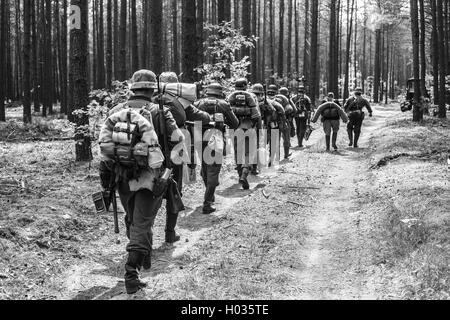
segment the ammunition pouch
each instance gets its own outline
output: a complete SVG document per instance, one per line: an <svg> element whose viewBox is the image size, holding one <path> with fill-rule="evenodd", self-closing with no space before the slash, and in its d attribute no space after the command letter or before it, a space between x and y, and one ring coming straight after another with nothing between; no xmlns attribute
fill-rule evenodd
<svg viewBox="0 0 450 320"><path fill-rule="evenodd" d="M169 213L173 214L177 214L182 211L186 209L182 200L182 199L178 186L177 182L172 178L169 178L167 187L166 192L164 197L167 201L167 209Z"/></svg>
<svg viewBox="0 0 450 320"><path fill-rule="evenodd" d="M365 117L365 113L360 110L354 110L349 112L348 117L350 121L356 121L363 120Z"/></svg>
<svg viewBox="0 0 450 320"><path fill-rule="evenodd" d="M269 128L272 129L278 129L280 127L278 123L279 122L269 122Z"/></svg>

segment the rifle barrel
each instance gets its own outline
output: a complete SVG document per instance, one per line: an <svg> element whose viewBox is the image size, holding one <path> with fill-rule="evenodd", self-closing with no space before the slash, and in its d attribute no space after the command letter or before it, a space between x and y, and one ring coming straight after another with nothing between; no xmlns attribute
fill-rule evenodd
<svg viewBox="0 0 450 320"><path fill-rule="evenodd" d="M120 233L118 219L118 215L117 204L116 193L114 189L112 192L113 216L114 215L114 230L116 234L118 234Z"/></svg>

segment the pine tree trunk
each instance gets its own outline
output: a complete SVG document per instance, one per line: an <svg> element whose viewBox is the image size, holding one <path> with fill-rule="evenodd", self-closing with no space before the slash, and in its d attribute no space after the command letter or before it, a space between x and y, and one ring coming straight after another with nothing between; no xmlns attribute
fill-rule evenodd
<svg viewBox="0 0 450 320"><path fill-rule="evenodd" d="M269 52L270 60L270 67L272 75L274 74L275 70L275 59L274 38L274 11L273 0L270 0L269 5L269 12L270 18L269 17L270 22L269 24L270 42L270 54Z"/></svg>
<svg viewBox="0 0 450 320"><path fill-rule="evenodd" d="M92 68L92 74L88 73L88 79L93 80L87 83L92 83L93 89L99 89L100 87L98 75L99 65L97 62L98 60L98 22L99 18L98 11L98 0L93 0L92 7L93 5L92 32L92 36L93 42L92 46L93 50L92 59L92 63L89 64L88 68Z"/></svg>
<svg viewBox="0 0 450 320"><path fill-rule="evenodd" d="M450 5L449 1L446 1L445 4L444 22L445 24L445 45L446 51L445 49L446 54L447 68L447 75L450 75L450 22L449 9Z"/></svg>
<svg viewBox="0 0 450 320"><path fill-rule="evenodd" d="M366 59L367 29L367 17L366 6L364 6L364 16L363 37L363 51L361 65L361 75L362 77L361 82L362 90L365 94L366 85L365 87L365 81L367 77L367 64Z"/></svg>
<svg viewBox="0 0 450 320"><path fill-rule="evenodd" d="M114 4L113 25L113 35L114 51L113 55L114 67L114 79L116 80L120 80L121 76L120 75L120 49L119 28L119 0L114 0Z"/></svg>
<svg viewBox="0 0 450 320"><path fill-rule="evenodd" d="M348 23L347 30L348 30L347 34L346 51L345 73L344 92L344 97L343 95L344 100L348 98L349 96L349 73L350 61L351 51L350 53L351 47L352 32L353 20L354 4L355 0L352 0L350 17ZM349 4L349 1L346 3Z"/></svg>
<svg viewBox="0 0 450 320"><path fill-rule="evenodd" d="M220 23L224 21L228 21L227 22L231 20L231 0L217 0L217 13L218 23Z"/></svg>
<svg viewBox="0 0 450 320"><path fill-rule="evenodd" d="M329 35L329 55L328 64L329 62L328 69L328 91L333 92L336 96L338 93L338 77L335 71L336 71L335 67L337 62L337 58L335 49L337 46L337 42L336 25L337 27L336 18L336 0L330 0L330 12Z"/></svg>
<svg viewBox="0 0 450 320"><path fill-rule="evenodd" d="M7 34L8 30L7 27L9 23L7 20L8 15L7 11L9 10L9 0L4 0L6 1L1 1L0 6L0 15L1 19L0 28L0 43L5 44L7 41ZM6 81L0 81L0 122L6 121L6 115L5 104L4 104L6 96ZM1 79L6 79L7 75L7 66L6 59L7 55L6 50L7 52L7 47L3 45L0 48L0 75Z"/></svg>
<svg viewBox="0 0 450 320"><path fill-rule="evenodd" d="M43 96L44 100L43 109L43 116L46 117L47 113L52 114L53 112L53 78L52 55L52 33L51 29L52 23L52 19L51 0L45 0L45 18L44 22L45 26L44 39L44 78L43 82L45 90L45 94Z"/></svg>
<svg viewBox="0 0 450 320"><path fill-rule="evenodd" d="M173 40L173 67L174 71L178 74L180 73L180 67L179 56L178 51L179 53L178 32L178 5L177 7L178 1L176 0L172 0L172 18Z"/></svg>
<svg viewBox="0 0 450 320"><path fill-rule="evenodd" d="M119 45L119 80L124 81L129 78L127 75L127 0L121 0L120 18Z"/></svg>
<svg viewBox="0 0 450 320"><path fill-rule="evenodd" d="M242 34L248 38L251 34L251 2L252 1L248 0L242 2L241 22L242 30ZM241 58L245 58L243 57L246 56L250 58L250 49L248 48L243 48L241 51ZM247 72L249 72L249 68L247 68Z"/></svg>
<svg viewBox="0 0 450 320"><path fill-rule="evenodd" d="M258 42L256 40L252 43L254 44L254 48L251 49L251 67L250 65L251 71L251 79L252 83L256 83L257 81L257 68L258 64L257 57ZM257 16L257 2L256 0L252 0L251 2L252 10L252 19L251 17L252 25L251 30L253 31L249 32L253 35L257 35L257 21L259 18L259 16Z"/></svg>
<svg viewBox="0 0 450 320"><path fill-rule="evenodd" d="M148 44L149 22L149 18L148 20L149 12L149 3L150 2L146 1L142 3L142 20L141 18L142 23L141 42L142 44L140 48L140 64L139 69L145 68L148 52Z"/></svg>
<svg viewBox="0 0 450 320"><path fill-rule="evenodd" d="M381 37L381 48L380 52L381 54L380 58L381 64L381 82L380 95L379 99L380 103L383 101L384 97L384 91L385 71L385 40L386 36L385 34L386 26L384 25L382 30Z"/></svg>
<svg viewBox="0 0 450 320"><path fill-rule="evenodd" d="M150 69L157 74L160 74L163 70L162 71L163 63L163 59L162 52L163 54L162 45L162 0L152 0L150 14L151 14L150 25L151 48L150 57ZM194 58L194 65L197 60L198 59ZM195 5L193 5L193 6L195 10ZM194 24L194 30L195 26ZM194 33L195 34L195 29Z"/></svg>
<svg viewBox="0 0 450 320"><path fill-rule="evenodd" d="M55 27L55 31L53 35L53 43L52 47L54 48L53 59L53 71L54 87L53 85L54 91L54 102L56 103L61 100L61 84L60 86L61 80L60 64L61 62L61 36L60 13L60 5L57 0L54 4L54 17L53 24Z"/></svg>
<svg viewBox="0 0 450 320"><path fill-rule="evenodd" d="M112 0L107 0L107 29L106 52L106 85L107 89L112 87L113 72L113 34L112 25L113 21L112 20Z"/></svg>
<svg viewBox="0 0 450 320"><path fill-rule="evenodd" d="M99 88L105 88L105 56L104 25L104 0L99 0L99 8L98 31L98 49L97 51L98 57L97 61L98 65L98 84Z"/></svg>
<svg viewBox="0 0 450 320"><path fill-rule="evenodd" d="M357 52L357 48L358 24L357 25L358 9L357 2L355 3L354 20L354 26L355 30L354 34L354 49L353 53L354 61L353 60L354 66L354 84L355 90L357 86L358 88L357 69L358 65L357 64L357 59L358 55Z"/></svg>
<svg viewBox="0 0 450 320"><path fill-rule="evenodd" d="M317 86L318 82L318 69L319 71L318 62L318 14L319 0L311 0L311 88L310 92L311 96L310 95L311 101L313 106L315 106L316 99L318 96L319 91Z"/></svg>
<svg viewBox="0 0 450 320"><path fill-rule="evenodd" d="M310 51L311 49L310 40L311 42L310 35L310 0L305 0L305 27L304 48L303 73L303 75L307 78L307 82L311 80L310 65L311 59L311 55Z"/></svg>
<svg viewBox="0 0 450 320"><path fill-rule="evenodd" d="M298 7L297 5L298 1L294 0L294 9L295 15L294 13L295 19L294 25L295 29L295 71L297 75L298 76L299 76L300 66L300 53L299 46L300 48L299 41L300 43L299 34L299 20Z"/></svg>
<svg viewBox="0 0 450 320"><path fill-rule="evenodd" d="M446 82L446 75L447 67L445 42L444 21L443 0L437 0L437 19L438 33L439 55L439 69L440 73L439 78L439 118L446 118Z"/></svg>
<svg viewBox="0 0 450 320"><path fill-rule="evenodd" d="M337 86L335 96L338 100L342 95L342 89L340 85L339 86L341 75L341 68L342 62L341 55L342 57L341 50L341 31L342 27L341 14L341 0L338 0L337 4L336 13L336 37L335 56L336 54L335 60L336 64L334 67L334 71L335 75L337 78Z"/></svg>
<svg viewBox="0 0 450 320"><path fill-rule="evenodd" d="M426 77L426 52L425 48L426 42L425 12L424 7L424 0L419 0L420 14L420 48L421 70L421 79L420 83L421 91L422 95L425 95L426 91L426 83L425 85Z"/></svg>
<svg viewBox="0 0 450 320"><path fill-rule="evenodd" d="M70 77L71 103L70 110L85 111L72 118L77 126L75 137L75 141L76 161L91 161L92 157L91 144L89 131L82 127L89 125L89 118L86 112L89 101L88 100L89 87L88 86L88 0L71 0L71 6L78 6L80 14L78 16L76 13L71 15L70 40ZM74 20L80 22L80 27L73 23Z"/></svg>
<svg viewBox="0 0 450 320"><path fill-rule="evenodd" d="M418 13L417 0L410 0L411 22L412 41L413 57L413 67L414 79L417 80L420 78L419 47L419 36ZM419 96L420 85L418 81L414 81L414 100L413 117L413 121L418 122L422 120L423 114L419 106L419 102L420 94Z"/></svg>
<svg viewBox="0 0 450 320"><path fill-rule="evenodd" d="M379 95L381 71L381 62L380 58L381 42L381 30L377 28L376 33L375 56L374 77L373 99L374 102L377 103L379 102Z"/></svg>
<svg viewBox="0 0 450 320"><path fill-rule="evenodd" d="M31 16L32 22L31 20L32 26L32 57L33 79L33 103L34 109L33 107L34 112L40 112L39 93L39 75L38 56L38 52L39 48L38 43L38 27L36 18L37 12L40 11L35 9L39 7L39 0L33 0L32 12Z"/></svg>
<svg viewBox="0 0 450 320"><path fill-rule="evenodd" d="M234 28L236 29L240 28L239 19L239 0L234 0L234 8L233 6L234 12Z"/></svg>
<svg viewBox="0 0 450 320"><path fill-rule="evenodd" d="M130 4L131 8L131 39L132 55L131 64L132 72L138 71L139 67L139 57L138 38L137 21L136 4L136 0L131 0Z"/></svg>
<svg viewBox="0 0 450 320"><path fill-rule="evenodd" d="M30 56L31 52L31 16L32 12L31 8L34 4L34 1L30 0L24 0L24 37L23 52L24 56L23 81L23 86L24 90L23 97L23 119L24 123L30 123L31 121L31 60Z"/></svg>
<svg viewBox="0 0 450 320"><path fill-rule="evenodd" d="M266 67L267 69L266 62L266 48L267 40L266 42L267 36L267 32L266 34L267 28L267 7L265 4L265 0L264 0L263 5L263 16L262 31L260 35L261 38L262 36L262 52L261 73L261 78L266 84Z"/></svg>
<svg viewBox="0 0 450 320"><path fill-rule="evenodd" d="M68 5L67 0L63 0L62 9L63 12L61 16L61 55L60 60L61 82L61 113L67 114L68 96L68 82L67 75L68 71L67 60L67 49L68 45L67 36L67 13Z"/></svg>
<svg viewBox="0 0 450 320"><path fill-rule="evenodd" d="M182 63L183 81L190 82L195 82L196 78L194 69L196 68L197 54L196 21L196 7L191 1L187 0L183 0L182 3L182 45Z"/></svg>
<svg viewBox="0 0 450 320"><path fill-rule="evenodd" d="M21 23L21 13L20 4L19 0L15 0L15 36L14 61L14 73L15 77L14 84L14 100L19 100L22 96L22 90L23 92L22 83L23 83L22 78L23 73L22 72L22 60L23 54L22 50L23 46L22 41L22 33L20 29Z"/></svg>
<svg viewBox="0 0 450 320"><path fill-rule="evenodd" d="M284 30L285 8L285 0L280 0L279 11L279 32L278 53L278 65L277 69L279 78L283 79L284 75L284 43L285 42L284 35Z"/></svg>
<svg viewBox="0 0 450 320"><path fill-rule="evenodd" d="M385 81L386 85L385 100L385 104L389 103L388 102L388 97L389 79L389 67L390 59L389 61L390 49L390 44L389 29L387 29L386 40L387 45L386 50L386 64Z"/></svg>
<svg viewBox="0 0 450 320"><path fill-rule="evenodd" d="M433 66L433 88L434 104L439 104L439 53L438 38L437 19L437 15L436 0L430 0L431 10L432 23L431 42L432 43L431 48L431 59Z"/></svg>
<svg viewBox="0 0 450 320"><path fill-rule="evenodd" d="M196 26L197 48L197 66L199 66L203 64L204 60L204 55L203 40L204 42L203 33L203 26L204 22L203 18L204 10L204 5L203 0L197 0L197 5L196 22Z"/></svg>
<svg viewBox="0 0 450 320"><path fill-rule="evenodd" d="M287 66L286 70L288 78L288 83L291 79L292 67L292 19L294 14L293 9L293 0L287 0L289 1L288 12L288 29L287 50Z"/></svg>

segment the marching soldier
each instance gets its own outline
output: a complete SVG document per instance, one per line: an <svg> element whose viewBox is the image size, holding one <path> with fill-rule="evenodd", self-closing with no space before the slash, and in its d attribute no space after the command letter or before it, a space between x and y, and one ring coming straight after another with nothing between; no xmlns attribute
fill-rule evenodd
<svg viewBox="0 0 450 320"><path fill-rule="evenodd" d="M282 105L285 112L285 119L286 117L285 126L280 126L280 134L283 138L284 154L284 159L288 159L292 155L290 152L291 143L290 142L290 135L292 122L295 112L288 98L284 95L278 93L278 89L276 85L270 85L267 92L268 96L275 101Z"/></svg>
<svg viewBox="0 0 450 320"><path fill-rule="evenodd" d="M336 152L338 148L336 142L339 129L340 125L340 118L346 123L348 122L348 118L344 111L339 105L334 102L334 93L329 93L327 97L327 102L326 102L319 106L312 121L314 123L316 123L320 115L322 121L325 134L326 142L326 152L330 151L331 130L333 131L332 136L332 145Z"/></svg>
<svg viewBox="0 0 450 320"><path fill-rule="evenodd" d="M185 109L181 103L174 98L164 96L163 103L168 107L174 118L178 127L181 129L186 129L186 121L201 121L203 125L208 125L211 119L208 113L199 110L192 105L189 106ZM179 213L175 209L170 201L167 201L166 210L167 211L166 216L165 241L168 243L174 243L180 240L180 236L176 234L175 229ZM173 165L173 178L176 182L181 196L182 196L183 182L183 164ZM172 72L165 72L160 75L160 83L179 83L176 73ZM157 98L153 101L158 102Z"/></svg>
<svg viewBox="0 0 450 320"><path fill-rule="evenodd" d="M344 107L345 112L348 114L349 122L347 126L348 135L349 139L349 146L351 147L358 148L358 142L361 132L362 125L365 118L365 114L363 111L364 106L368 111L371 118L373 113L373 112L368 101L362 97L362 88L355 88L354 96L348 99L345 104Z"/></svg>
<svg viewBox="0 0 450 320"><path fill-rule="evenodd" d="M101 162L100 175L103 185L114 177L116 181L120 200L126 213L125 221L129 242L126 248L128 256L125 266L125 286L128 294L133 294L147 285L139 279L139 272L143 266L147 270L151 267L151 257L153 238L152 230L156 215L161 206L165 192L155 187L165 171L164 166L156 169L133 170L131 176L122 169L117 161L108 157ZM174 147L177 142L165 141L161 137L165 136L172 137L176 133L182 142L184 138L167 106L163 111L159 110L159 106L151 102L157 87L156 75L150 70L140 70L133 75L131 89L134 94L126 103L120 104L112 109L100 133L100 147L105 142L111 140L111 135L115 128L111 128L111 118L122 110L131 109L142 115L148 121L146 126L152 128L151 123L153 123L155 137L159 137L158 142L161 147L165 146ZM159 146L154 145L150 148L159 150Z"/></svg>
<svg viewBox="0 0 450 320"><path fill-rule="evenodd" d="M208 85L205 91L206 96L194 104L199 109L209 114L213 120L211 124L203 127L203 134L204 136L207 130L214 129L219 130L223 138L225 131L225 125L232 129L236 129L239 125L239 121L231 109L230 105L224 99L223 87L217 83L213 83ZM202 160L201 175L206 189L204 197L203 214L210 214L216 211L216 209L213 205L215 201L215 191L219 183L219 177L222 166L223 150L209 150L214 154L213 158L219 160L211 163L205 159L205 150L209 143L204 141L202 147ZM225 142L223 145L225 149Z"/></svg>
<svg viewBox="0 0 450 320"><path fill-rule="evenodd" d="M296 131L294 123L294 118L297 112L296 107L294 103L291 98L289 89L285 87L283 87L279 89L279 94L285 96L288 100L292 108L292 112L291 110L290 112L291 108L289 108L290 115L287 115L289 123L290 129L290 136L291 138L295 137L296 133Z"/></svg>
<svg viewBox="0 0 450 320"><path fill-rule="evenodd" d="M273 147L279 147L279 140L277 146L273 146L271 141L272 135L273 130L280 130L280 128L285 131L286 121L285 112L282 106L277 102L273 100L271 101L267 99L265 90L263 84L255 84L252 88L252 92L256 95L259 105L262 116L264 129L267 130L267 134L265 144L269 144L269 152L271 156L271 160L268 166L271 166L272 162L273 154Z"/></svg>
<svg viewBox="0 0 450 320"><path fill-rule="evenodd" d="M232 109L239 121L238 129L243 129L244 134L251 130L256 130L253 134L257 141L257 133L262 127L262 123L261 114L259 110L257 100L256 102L251 93L247 92L248 82L244 77L236 81L235 86L235 90L227 99L231 105ZM257 150L257 142L256 140L254 145L250 145L251 139L245 138L245 141L238 141L237 137L234 138L234 148L238 174L239 174L239 182L243 187L244 190L249 189L249 184L247 179L249 174L253 168L253 166L250 162L250 157L256 158L256 154L250 156L250 149ZM238 143L243 143L244 151L244 155L238 155Z"/></svg>
<svg viewBox="0 0 450 320"><path fill-rule="evenodd" d="M301 149L303 147L303 143L305 136L306 131L308 122L311 116L312 109L311 106L311 101L309 97L305 93L305 89L302 85L298 89L298 93L293 99L293 103L294 101L297 111L295 116L296 128L296 132L298 141L298 145Z"/></svg>

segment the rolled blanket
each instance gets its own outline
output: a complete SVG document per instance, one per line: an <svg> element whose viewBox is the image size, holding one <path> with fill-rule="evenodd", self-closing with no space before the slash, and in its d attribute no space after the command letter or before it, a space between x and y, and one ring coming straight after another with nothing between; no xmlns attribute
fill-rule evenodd
<svg viewBox="0 0 450 320"><path fill-rule="evenodd" d="M185 109L192 104L197 100L197 87L195 84L179 83L160 83L160 91L161 89L163 99L167 99L174 98L182 104Z"/></svg>

